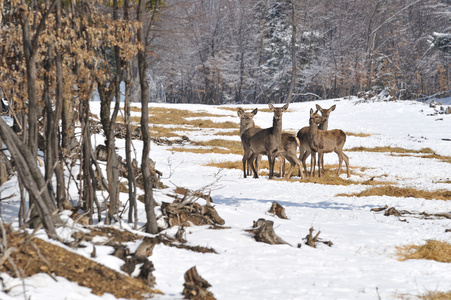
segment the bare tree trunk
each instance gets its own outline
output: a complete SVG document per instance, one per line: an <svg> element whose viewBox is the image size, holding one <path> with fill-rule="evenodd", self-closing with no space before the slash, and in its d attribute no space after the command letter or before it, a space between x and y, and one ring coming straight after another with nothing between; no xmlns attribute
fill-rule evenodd
<svg viewBox="0 0 451 300"><path fill-rule="evenodd" d="M90 133L89 110L89 97L80 103L80 119L82 126L82 160L83 186L82 184L83 190L84 208L88 213L89 223L93 225L93 220L92 220L94 204L96 195L95 192L95 180L93 174L91 158L92 158L91 152L92 150Z"/></svg>
<svg viewBox="0 0 451 300"><path fill-rule="evenodd" d="M129 198L129 207L128 222L130 223L134 221L134 228L137 229L137 213L136 190L136 183L132 159L131 154L131 136L130 111L130 90L132 86L133 82L132 65L131 61L127 63L125 79L125 107L124 111L125 117L125 122L127 127L126 134L126 161L128 172ZM124 11L124 20L129 21L129 0L125 0L123 5Z"/></svg>
<svg viewBox="0 0 451 300"><path fill-rule="evenodd" d="M114 49L116 65L115 90L115 106L110 120L109 121L109 128L107 134L107 174L109 191L110 201L109 207L105 224L110 224L114 216L118 210L118 205L119 193L117 185L119 180L118 165L119 163L117 155L115 151L115 125L120 103L121 62L120 54L120 50L118 46L115 46ZM118 0L114 0L113 9L113 19L118 20ZM108 111L109 113L110 102L108 102Z"/></svg>
<svg viewBox="0 0 451 300"><path fill-rule="evenodd" d="M28 148L22 143L18 137L0 117L0 135L4 142L7 146L15 162L22 181L30 196L33 196L35 205L41 221L49 237L53 238L57 238L57 234L55 230L55 226L54 222L59 222L59 216L56 214L57 210L56 206L48 191L45 181L39 168L36 163L36 158Z"/></svg>
<svg viewBox="0 0 451 300"><path fill-rule="evenodd" d="M53 131L55 136L52 143L54 150L55 160L59 162L55 167L55 173L57 181L57 190L56 199L58 207L61 208L61 203L66 202L65 189L65 181L62 163L59 159L60 146L60 130L59 121L61 118L64 98L63 97L63 76L62 59L61 55L59 51L57 51L55 60L56 68L56 83L55 98L56 104L55 121L53 124ZM58 0L57 3L56 24L57 34L58 36L61 29L61 0Z"/></svg>
<svg viewBox="0 0 451 300"><path fill-rule="evenodd" d="M150 136L148 126L149 119L148 116L149 88L146 73L147 68L146 55L146 51L147 41L143 26L138 29L138 41L143 45L144 49L140 49L138 53L138 62L141 91L142 110L141 121L141 129L143 137L143 148L141 169L143 176L145 196L145 207L147 220L146 227L146 232L156 234L158 231L154 209L153 192L152 176L150 172L149 166ZM146 0L140 0L137 9L137 18L144 26L144 17Z"/></svg>
<svg viewBox="0 0 451 300"><path fill-rule="evenodd" d="M295 1L297 0L293 0L291 1L292 7L292 33L291 37L292 55L292 73L290 85L286 101L286 103L290 103L292 101L292 97L297 78L297 74L296 53L296 27L295 6Z"/></svg>

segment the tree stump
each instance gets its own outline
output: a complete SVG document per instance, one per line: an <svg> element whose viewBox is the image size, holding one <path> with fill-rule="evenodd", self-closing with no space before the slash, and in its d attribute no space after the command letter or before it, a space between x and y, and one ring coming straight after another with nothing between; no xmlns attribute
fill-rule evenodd
<svg viewBox="0 0 451 300"><path fill-rule="evenodd" d="M216 300L216 299L211 292L206 290L212 286L204 279L199 275L195 266L194 266L185 273L184 278L185 280L183 293L184 299L201 300Z"/></svg>
<svg viewBox="0 0 451 300"><path fill-rule="evenodd" d="M277 216L282 219L288 219L288 217L286 216L284 207L283 207L278 203L275 201L273 201L272 205L268 212Z"/></svg>
<svg viewBox="0 0 451 300"><path fill-rule="evenodd" d="M267 220L261 218L253 223L253 229L246 230L246 232L254 233L254 237L256 241L271 244L289 244L286 242L281 238L275 234L273 227L273 221Z"/></svg>

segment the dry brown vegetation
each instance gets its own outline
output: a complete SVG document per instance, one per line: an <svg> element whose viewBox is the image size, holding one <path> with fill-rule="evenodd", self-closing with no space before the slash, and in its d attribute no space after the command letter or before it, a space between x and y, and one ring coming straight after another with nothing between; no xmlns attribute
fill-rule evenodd
<svg viewBox="0 0 451 300"><path fill-rule="evenodd" d="M420 298L426 300L447 300L451 299L451 292L429 292L426 294L421 296Z"/></svg>
<svg viewBox="0 0 451 300"><path fill-rule="evenodd" d="M451 200L451 191L447 190L441 190L431 191L421 190L413 188L404 188L398 187L391 185L380 186L372 187L359 193L349 194L340 194L336 196L355 197L380 196L404 197L423 198L429 200L435 199L438 200Z"/></svg>
<svg viewBox="0 0 451 300"><path fill-rule="evenodd" d="M428 148L423 148L419 150L407 149L399 147L394 147L386 146L384 147L376 147L372 148L362 147L357 147L346 149L346 151L365 152L386 152L391 154L391 155L400 157L405 156L412 156L420 158L437 159L447 163L451 163L451 156L443 156L435 153L432 149Z"/></svg>
<svg viewBox="0 0 451 300"><path fill-rule="evenodd" d="M214 134L214 135L229 136L239 136L239 129L235 130L227 131L221 131Z"/></svg>
<svg viewBox="0 0 451 300"><path fill-rule="evenodd" d="M336 165L325 165L327 171L324 173L322 177L309 177L305 179L295 178L288 179L282 178L277 180L299 181L306 182L329 185L349 185L356 184L373 185L390 184L390 183L378 181L373 178L369 180L362 182L357 182L350 180L343 179L340 177L336 176L336 170L338 167L337 163ZM211 161L203 166L209 166L218 168L231 169L235 169L242 170L242 161L225 161L217 162ZM269 167L267 160L262 159L260 175L268 175L268 171ZM279 166L277 162L275 170L279 172ZM360 174L351 171L351 174L359 176ZM297 168L293 173L294 176L297 176ZM286 170L289 166L289 163L286 161ZM360 169L362 168L354 167L354 169ZM351 166L351 170L353 169Z"/></svg>
<svg viewBox="0 0 451 300"><path fill-rule="evenodd" d="M229 154L233 154L242 155L243 153L242 147L240 142L236 141L231 141L219 139L214 139L208 141L200 142L196 142L192 143L196 146L199 146L199 148L195 148L175 147L171 148L170 151L184 152L201 153L206 153Z"/></svg>
<svg viewBox="0 0 451 300"><path fill-rule="evenodd" d="M346 151L367 152L379 152L398 153L404 153L425 154L434 154L433 150L429 148L423 148L419 150L407 149L399 147L396 147L386 146L384 147L375 147L371 148L365 147L356 147L348 149L346 149Z"/></svg>
<svg viewBox="0 0 451 300"><path fill-rule="evenodd" d="M434 240L429 240L423 245L409 245L401 246L397 247L397 255L399 260L404 261L410 259L420 259L433 260L438 262L451 263L451 244L446 242Z"/></svg>
<svg viewBox="0 0 451 300"><path fill-rule="evenodd" d="M15 248L10 255L10 260L7 260L0 268L0 272L7 272L13 276L16 276L16 269L22 270L25 277L28 277L38 273L46 273L50 276L61 276L80 285L91 289L93 294L98 295L109 293L118 298L137 299L146 299L152 294L161 292L151 289L145 281L127 276L82 256L74 253L56 245L49 243L25 233L13 232L8 226L6 232L7 236L8 246ZM101 229L96 229L96 232L101 232ZM136 239L142 238L136 235Z"/></svg>
<svg viewBox="0 0 451 300"><path fill-rule="evenodd" d="M363 137L367 137L371 136L371 134L363 133L357 133L349 132L345 132L346 135L349 136Z"/></svg>
<svg viewBox="0 0 451 300"><path fill-rule="evenodd" d="M238 108L240 107L218 107L218 108L223 110L234 111L234 112L238 111ZM258 112L272 113L272 110L268 108L258 108ZM289 109L285 112L295 112L292 109L288 108ZM251 110L250 108L249 110Z"/></svg>
<svg viewBox="0 0 451 300"><path fill-rule="evenodd" d="M189 120L186 118L203 117L214 117L217 115L211 115L207 113L202 114L198 113L191 113L187 111L178 110L174 110L168 111L164 113L154 114L156 115L151 114L149 117L149 121L150 125L154 124L167 125L188 126L196 128L238 128L238 124L233 122L228 121L224 122L215 122L211 120L207 119L193 119ZM133 116L130 118L132 122L140 123L140 116Z"/></svg>

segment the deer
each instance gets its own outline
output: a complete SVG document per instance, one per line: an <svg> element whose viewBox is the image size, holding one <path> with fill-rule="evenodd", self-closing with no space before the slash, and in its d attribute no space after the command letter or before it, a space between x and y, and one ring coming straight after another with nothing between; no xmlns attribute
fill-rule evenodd
<svg viewBox="0 0 451 300"><path fill-rule="evenodd" d="M249 141L252 136L256 133L262 130L261 128L255 126L253 118L257 114L258 110L257 108L250 112L245 112L242 108L238 108L237 114L240 119L240 136L241 142L244 152L242 161L243 165L244 178L246 178L246 175L250 175L250 166L245 158L246 157L250 156ZM257 167L258 171L261 161L261 155L258 155L256 159Z"/></svg>
<svg viewBox="0 0 451 300"><path fill-rule="evenodd" d="M272 179L274 175L274 171L275 157L280 154L279 148L281 147L282 131L282 118L283 112L287 110L289 105L287 102L283 107L279 108L274 107L272 103L268 103L269 108L274 112L273 121L273 126L269 128L263 129L252 136L249 141L250 150L244 158L243 156L243 162L245 158L249 164L250 162L254 174L254 178L258 178L258 176L254 163L253 163L255 159L259 154L263 154L267 155L269 163L269 178Z"/></svg>
<svg viewBox="0 0 451 300"><path fill-rule="evenodd" d="M315 154L318 153L318 176L321 177L321 166L323 158L323 153L335 152L338 155L339 163L337 174L338 176L340 174L342 163L344 159L347 169L347 177L350 178L349 160L348 156L343 152L343 148L346 141L346 135L341 129L329 130L319 130L318 125L325 121L325 117L319 115L317 109L314 113L312 108L310 111L308 139L310 143L303 156L302 161L307 158L310 153L312 154L312 160L315 160ZM311 174L313 177L313 171L311 168Z"/></svg>
<svg viewBox="0 0 451 300"><path fill-rule="evenodd" d="M240 134L241 142L244 152L242 163L243 163L243 167L244 179L250 174L250 165L244 157L249 157L249 153L250 149L249 142L250 138L256 133L262 130L261 128L256 126L253 119L259 110L256 108L250 112L245 112L242 108L238 108L237 114L240 119ZM284 157L278 156L279 163L280 167L280 172L282 175L282 170L284 170ZM258 173L261 162L262 155L261 154L256 157L256 168Z"/></svg>
<svg viewBox="0 0 451 300"><path fill-rule="evenodd" d="M305 173L307 173L306 162L308 155L303 159L303 156L307 148L310 147L309 134L308 136L309 130L309 126L307 126L302 128L302 129L298 131L297 136L300 142L300 150L299 159L302 160L302 164L304 168ZM322 116L325 118L323 122L319 124L318 129L323 130L328 130L328 123L329 117L331 112L335 110L336 105L332 105L329 109L323 109L320 105L316 104L316 108L320 111ZM312 156L311 165L311 173L313 174L315 167L316 161ZM322 165L323 171L324 173L325 171L324 165Z"/></svg>
<svg viewBox="0 0 451 300"><path fill-rule="evenodd" d="M300 142L298 138L294 134L286 133L282 132L281 137L281 146L279 149L279 151L284 158L287 159L290 164L290 168L287 174L286 173L284 178L289 179L297 164L299 170L299 176L303 179L305 178L304 173L302 169L301 162L297 155L297 148L300 147Z"/></svg>

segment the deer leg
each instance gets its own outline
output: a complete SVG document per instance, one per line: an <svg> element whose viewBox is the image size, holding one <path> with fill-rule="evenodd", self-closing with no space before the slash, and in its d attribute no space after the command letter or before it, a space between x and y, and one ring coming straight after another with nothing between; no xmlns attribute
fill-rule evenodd
<svg viewBox="0 0 451 300"><path fill-rule="evenodd" d="M279 162L279 173L280 177L283 177L285 174L285 159L284 157L280 155L280 156L277 157L277 158Z"/></svg>
<svg viewBox="0 0 451 300"><path fill-rule="evenodd" d="M345 162L347 169L347 177L349 178L351 175L350 176L349 160L348 156L344 153L341 154L343 154L343 158Z"/></svg>
<svg viewBox="0 0 451 300"><path fill-rule="evenodd" d="M301 166L301 162L295 155L294 159L294 163L293 167L294 169L296 165L297 165L299 169L299 173L302 180L303 178L304 180L305 176Z"/></svg>
<svg viewBox="0 0 451 300"><path fill-rule="evenodd" d="M318 177L321 177L321 166L323 157L322 154L323 154L322 152L318 152Z"/></svg>
<svg viewBox="0 0 451 300"><path fill-rule="evenodd" d="M244 178L248 177L247 176L246 167L247 158L243 155L242 161L243 171Z"/></svg>
<svg viewBox="0 0 451 300"><path fill-rule="evenodd" d="M302 144L302 142L300 148L299 146L300 152L299 157L299 161L303 161L303 156L305 152L304 148ZM301 173L302 171L300 166L299 169L298 176L300 177L304 177L300 175L302 174ZM304 163L303 164L304 166Z"/></svg>
<svg viewBox="0 0 451 300"><path fill-rule="evenodd" d="M341 170L343 159L343 152L338 152L337 150L336 154L337 152L339 163L337 173L337 175L339 175Z"/></svg>
<svg viewBox="0 0 451 300"><path fill-rule="evenodd" d="M259 178L255 167L255 157L258 156L254 153L253 152L249 160L248 159L248 163L250 163L254 174L254 178Z"/></svg>
<svg viewBox="0 0 451 300"><path fill-rule="evenodd" d="M310 174L307 170L306 164L306 160L311 153L311 150L306 150L303 154L301 159L305 174ZM300 169L300 173L302 172Z"/></svg>
<svg viewBox="0 0 451 300"><path fill-rule="evenodd" d="M269 170L269 179L273 179L274 173L275 158L272 154L268 154Z"/></svg>
<svg viewBox="0 0 451 300"><path fill-rule="evenodd" d="M321 166L323 173L325 172L324 161L323 156L324 158L324 152L321 156L321 160L322 162Z"/></svg>
<svg viewBox="0 0 451 300"><path fill-rule="evenodd" d="M317 152L313 151L311 153L311 159L310 176L313 177L314 177L314 172L316 165L316 156Z"/></svg>
<svg viewBox="0 0 451 300"><path fill-rule="evenodd" d="M259 170L261 165L262 155L260 154L258 154L255 160L256 168L257 174Z"/></svg>
<svg viewBox="0 0 451 300"><path fill-rule="evenodd" d="M243 170L244 178L248 178L247 177L247 170L249 167L249 159L252 153L248 152L245 152L242 159ZM246 167L247 165L247 168Z"/></svg>

